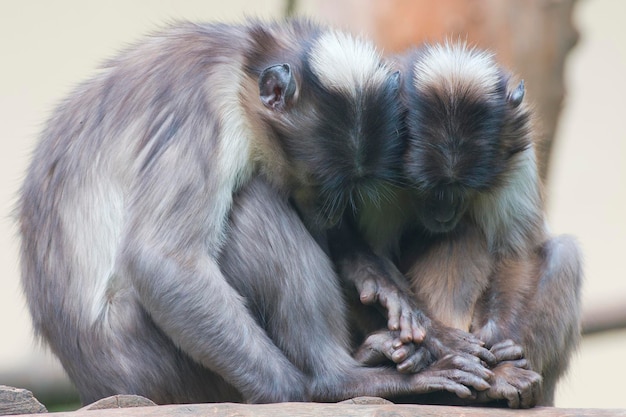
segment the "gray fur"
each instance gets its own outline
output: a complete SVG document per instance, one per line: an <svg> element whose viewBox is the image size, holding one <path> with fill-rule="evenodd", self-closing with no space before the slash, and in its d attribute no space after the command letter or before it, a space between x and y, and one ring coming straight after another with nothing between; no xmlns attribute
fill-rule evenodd
<svg viewBox="0 0 626 417"><path fill-rule="evenodd" d="M353 183L393 178L399 144L396 121L397 79L362 41L333 42L334 33L309 23L294 21L281 24L213 25L178 24L154 35L108 62L97 75L82 84L60 104L45 127L20 193L18 206L23 287L36 331L59 358L86 403L114 394L141 394L159 403L215 401L267 402L312 400L333 401L359 395L387 396L446 389L464 397L471 394L464 385L484 386L472 373L437 370L425 375L402 375L384 368L363 368L348 355L348 335L343 302L333 268L286 200L292 197L304 213L312 213L306 222L323 228L352 197ZM337 49L347 47L367 52L367 59L338 79L355 84L329 93L317 76L329 73L335 62L350 67ZM371 130L349 124L366 122L364 109L378 116L375 128L389 137L381 147L364 142ZM290 69L266 80L277 85L258 85L260 73L271 67ZM327 122L329 116L339 117L338 122ZM318 75L310 71L313 58ZM360 107L364 99L375 104ZM347 174L337 182L337 172ZM379 156L388 166L376 163ZM324 193L320 204L316 192Z"/></svg>

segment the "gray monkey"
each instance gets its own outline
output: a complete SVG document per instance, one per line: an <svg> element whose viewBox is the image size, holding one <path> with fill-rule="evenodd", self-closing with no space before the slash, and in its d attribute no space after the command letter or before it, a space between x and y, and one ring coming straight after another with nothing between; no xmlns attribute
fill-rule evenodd
<svg viewBox="0 0 626 417"><path fill-rule="evenodd" d="M334 401L357 395L399 395L445 389L464 397L471 394L467 386L486 390L487 371L479 364L461 369L448 357L430 372L404 376L392 369L363 367L350 356L343 299L332 265L304 225L318 236L335 223L360 190L395 181L404 144L399 134L398 74L385 64L370 43L302 20L271 24L255 22L239 25L181 23L153 35L107 62L97 75L80 85L59 105L45 127L20 193L18 206L23 287L36 331L58 356L85 403L113 394L141 394L159 403L215 401L275 402L280 401ZM254 232L247 227L251 221L259 227L252 239L260 245L254 251L239 249L239 241ZM293 200L305 222L300 221L287 199Z"/></svg>

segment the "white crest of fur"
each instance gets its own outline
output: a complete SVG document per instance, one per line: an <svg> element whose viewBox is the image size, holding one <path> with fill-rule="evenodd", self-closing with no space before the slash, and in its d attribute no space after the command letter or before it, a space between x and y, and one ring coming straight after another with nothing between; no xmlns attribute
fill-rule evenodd
<svg viewBox="0 0 626 417"><path fill-rule="evenodd" d="M454 92L464 88L481 93L494 91L499 79L499 70L491 53L468 47L466 43L456 42L446 42L442 44L428 46L423 56L415 63L413 84L418 91L424 91L429 88L435 87L450 92Z"/></svg>
<svg viewBox="0 0 626 417"><path fill-rule="evenodd" d="M312 70L319 79L323 86L331 90L344 91L353 94L359 89L363 89L370 85L381 85L389 75L389 70L382 62L382 58L372 42L338 31L328 31L318 38L309 55L310 62Z"/></svg>

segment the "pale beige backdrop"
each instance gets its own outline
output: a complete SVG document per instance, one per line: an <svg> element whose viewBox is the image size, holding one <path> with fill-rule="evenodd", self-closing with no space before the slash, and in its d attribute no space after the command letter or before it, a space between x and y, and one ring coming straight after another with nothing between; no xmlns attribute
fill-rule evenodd
<svg viewBox="0 0 626 417"><path fill-rule="evenodd" d="M284 0L201 0L171 1L161 0L109 1L59 0L52 2L41 0L3 1L0 6L0 272L0 384L29 384L58 378L62 373L51 355L34 343L19 284L15 231L10 217L12 205L38 131L52 108L77 82L87 77L102 60L146 32L174 19L209 20L241 20L244 16L279 17L284 9ZM575 18L582 36L567 65L568 92L560 125L549 193L549 215L554 231L577 234L585 252L586 278L584 290L584 305L588 308L626 302L626 276L622 262L626 254L626 165L626 29L623 22L626 11L626 2L619 0L587 0L579 2ZM567 376L559 390L556 405L564 407L626 407L623 383L626 373L626 331L586 338ZM302 0L304 11L315 14L316 0Z"/></svg>

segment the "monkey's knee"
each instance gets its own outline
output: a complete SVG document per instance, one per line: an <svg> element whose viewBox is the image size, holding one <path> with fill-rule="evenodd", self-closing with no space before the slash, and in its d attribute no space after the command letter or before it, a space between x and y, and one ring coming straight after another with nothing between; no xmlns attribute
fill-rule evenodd
<svg viewBox="0 0 626 417"><path fill-rule="evenodd" d="M543 265L540 285L548 290L565 291L568 293L573 293L578 297L582 283L583 276L582 255L579 245L575 238L569 235L560 235L551 238L542 245L541 252L543 260Z"/></svg>

